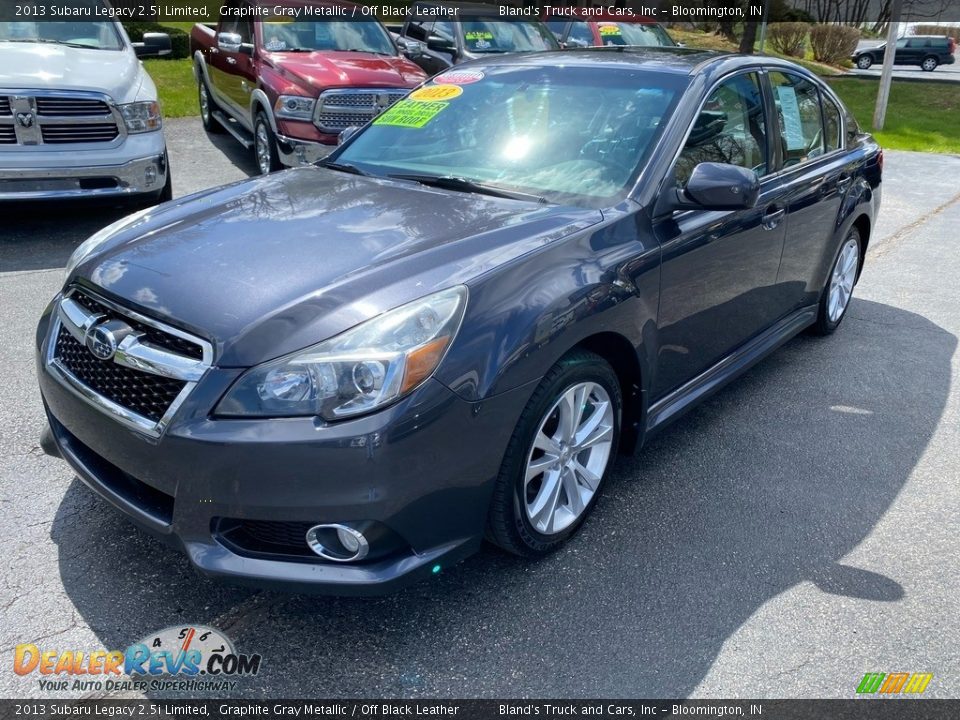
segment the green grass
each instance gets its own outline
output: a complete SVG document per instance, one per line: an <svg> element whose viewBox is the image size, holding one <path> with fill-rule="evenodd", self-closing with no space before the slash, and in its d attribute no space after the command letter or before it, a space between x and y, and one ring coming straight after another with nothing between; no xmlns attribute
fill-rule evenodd
<svg viewBox="0 0 960 720"><path fill-rule="evenodd" d="M196 83L193 78L191 62L189 58L175 60L159 59L147 59L143 61L145 68L153 79L158 89L162 111L166 118L194 116L199 114Z"/></svg>
<svg viewBox="0 0 960 720"><path fill-rule="evenodd" d="M960 84L929 82L893 81L883 131L874 134L880 144L889 149L960 154ZM863 129L871 131L879 81L871 78L828 78L827 80L855 116Z"/></svg>

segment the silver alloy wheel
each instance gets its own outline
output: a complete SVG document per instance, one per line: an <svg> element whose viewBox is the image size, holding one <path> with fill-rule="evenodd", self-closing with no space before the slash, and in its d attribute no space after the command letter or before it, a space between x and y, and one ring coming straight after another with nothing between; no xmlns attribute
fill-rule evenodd
<svg viewBox="0 0 960 720"><path fill-rule="evenodd" d="M204 82L200 81L199 100L201 115L204 124L210 124L210 110L208 93Z"/></svg>
<svg viewBox="0 0 960 720"><path fill-rule="evenodd" d="M872 64L872 59L868 56L861 56L857 61L857 66L861 69L868 69Z"/></svg>
<svg viewBox="0 0 960 720"><path fill-rule="evenodd" d="M271 156L270 141L267 128L264 122L259 122L256 127L255 136L255 148L259 170L264 175L269 174L271 170Z"/></svg>
<svg viewBox="0 0 960 720"><path fill-rule="evenodd" d="M937 65L937 61L933 58L925 58L922 63L922 69L926 71L932 71L936 69Z"/></svg>
<svg viewBox="0 0 960 720"><path fill-rule="evenodd" d="M606 470L611 454L615 422L613 405L607 392L600 384L583 381L566 389L541 420L526 464L523 485L523 499L526 516L535 530L544 535L554 535L568 528L581 516L593 497Z"/></svg>
<svg viewBox="0 0 960 720"><path fill-rule="evenodd" d="M848 238L840 252L832 272L829 290L827 310L829 320L834 323L840 319L849 303L859 264L859 244L855 238Z"/></svg>

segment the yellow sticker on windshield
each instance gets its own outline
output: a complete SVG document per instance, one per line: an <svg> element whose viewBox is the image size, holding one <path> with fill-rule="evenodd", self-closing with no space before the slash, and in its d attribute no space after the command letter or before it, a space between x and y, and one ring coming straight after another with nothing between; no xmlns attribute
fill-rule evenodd
<svg viewBox="0 0 960 720"><path fill-rule="evenodd" d="M494 36L492 32L486 31L470 31L465 33L465 39L469 41L482 40L493 40Z"/></svg>
<svg viewBox="0 0 960 720"><path fill-rule="evenodd" d="M423 87L413 92L408 96L410 100L425 101L440 101L452 99L461 95L463 91L462 87L454 85L440 85Z"/></svg>
<svg viewBox="0 0 960 720"><path fill-rule="evenodd" d="M601 25L599 28L599 32L601 36L614 36L622 34L620 27L616 25Z"/></svg>
<svg viewBox="0 0 960 720"><path fill-rule="evenodd" d="M405 99L396 103L374 120L373 125L389 125L410 128L422 128L439 113L447 107L450 103L442 102L427 102Z"/></svg>

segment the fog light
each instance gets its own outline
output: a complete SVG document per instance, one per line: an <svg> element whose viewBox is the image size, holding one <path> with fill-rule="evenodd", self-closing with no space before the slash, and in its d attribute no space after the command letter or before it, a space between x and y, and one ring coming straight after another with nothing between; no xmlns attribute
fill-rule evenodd
<svg viewBox="0 0 960 720"><path fill-rule="evenodd" d="M369 543L361 532L353 528L339 524L327 524L311 527L306 534L306 543L314 553L325 559L337 562L353 562L363 559L369 551Z"/></svg>
<svg viewBox="0 0 960 720"><path fill-rule="evenodd" d="M157 179L157 171L155 167L151 164L146 167L144 179L147 186L151 186L154 185Z"/></svg>

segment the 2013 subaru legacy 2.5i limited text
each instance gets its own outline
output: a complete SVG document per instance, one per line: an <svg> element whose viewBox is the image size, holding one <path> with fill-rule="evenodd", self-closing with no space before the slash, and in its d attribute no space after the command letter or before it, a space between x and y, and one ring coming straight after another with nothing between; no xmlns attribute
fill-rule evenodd
<svg viewBox="0 0 960 720"><path fill-rule="evenodd" d="M861 268L880 198L882 154L825 84L788 61L677 49L608 48L493 58L448 70L375 119L317 167L304 167L203 192L130 217L90 237L69 261L65 286L42 315L37 334L39 377L49 422L42 446L66 459L83 481L143 527L175 544L204 572L238 581L346 594L381 592L437 571L477 550L484 537L512 552L534 556L549 552L573 535L594 504L618 452L630 451L687 408L806 327L828 335L842 322Z"/></svg>

